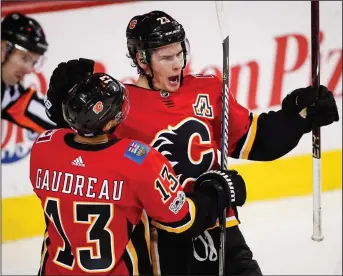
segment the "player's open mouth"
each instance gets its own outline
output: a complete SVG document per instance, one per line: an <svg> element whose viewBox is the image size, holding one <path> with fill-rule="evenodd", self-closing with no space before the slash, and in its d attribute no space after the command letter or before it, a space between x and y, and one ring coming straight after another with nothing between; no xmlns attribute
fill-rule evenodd
<svg viewBox="0 0 343 276"><path fill-rule="evenodd" d="M179 83L179 79L180 79L179 75L175 76L173 76L168 78L168 79L170 83L170 84L175 85L177 85Z"/></svg>

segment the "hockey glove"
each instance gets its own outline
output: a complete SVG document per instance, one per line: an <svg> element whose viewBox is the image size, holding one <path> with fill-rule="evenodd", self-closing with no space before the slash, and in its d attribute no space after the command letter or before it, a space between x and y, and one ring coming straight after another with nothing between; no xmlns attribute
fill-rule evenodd
<svg viewBox="0 0 343 276"><path fill-rule="evenodd" d="M309 123L312 128L320 127L324 126L329 125L336 121L339 121L339 116L336 102L332 92L328 91L327 87L321 86L321 89L319 89L319 96L317 100L313 106L309 106L307 109L306 119Z"/></svg>
<svg viewBox="0 0 343 276"><path fill-rule="evenodd" d="M94 69L94 61L92 60L80 58L79 60L70 60L67 62L63 62L58 65L54 70L49 83L49 88L46 94L45 101L45 109L48 116L52 121L56 123L58 128L64 127L68 127L67 123L64 120L62 112L62 103L66 98L69 90L79 81L88 76L92 74Z"/></svg>
<svg viewBox="0 0 343 276"><path fill-rule="evenodd" d="M331 91L328 91L327 87L320 85L317 98L316 89L310 86L305 88L300 88L293 91L292 93L288 94L282 102L282 109L286 114L291 116L299 114L301 112L301 116L307 120L311 129L317 127L325 126L339 120L339 117L336 102ZM302 112L304 108L307 108L306 112Z"/></svg>
<svg viewBox="0 0 343 276"><path fill-rule="evenodd" d="M316 94L316 90L310 86L309 87L296 89L285 97L282 102L282 109L286 114L290 116L297 115L305 108L309 106L314 104L317 98Z"/></svg>
<svg viewBox="0 0 343 276"><path fill-rule="evenodd" d="M231 207L231 205L239 206L243 206L246 200L246 187L243 178L239 175L237 171L233 170L212 170L202 174L196 181L195 186L195 192L199 189L203 189L212 194L216 193L218 200L218 209L220 213L227 207Z"/></svg>

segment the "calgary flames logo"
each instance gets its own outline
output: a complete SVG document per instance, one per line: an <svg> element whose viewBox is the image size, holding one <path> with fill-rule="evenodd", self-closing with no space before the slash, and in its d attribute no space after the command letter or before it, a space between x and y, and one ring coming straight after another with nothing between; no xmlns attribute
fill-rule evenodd
<svg viewBox="0 0 343 276"><path fill-rule="evenodd" d="M170 162L183 188L189 182L195 181L198 176L212 167L215 157L215 152L211 145L211 139L210 132L207 125L203 122L195 118L187 118L175 126L168 126L168 129L165 129L156 134L155 139L149 144L164 155Z"/></svg>
<svg viewBox="0 0 343 276"><path fill-rule="evenodd" d="M93 109L94 113L99 114L103 109L103 103L100 101L98 101L93 107Z"/></svg>
<svg viewBox="0 0 343 276"><path fill-rule="evenodd" d="M135 19L131 21L129 25L130 30L131 29L134 29L137 23L137 19L136 21Z"/></svg>

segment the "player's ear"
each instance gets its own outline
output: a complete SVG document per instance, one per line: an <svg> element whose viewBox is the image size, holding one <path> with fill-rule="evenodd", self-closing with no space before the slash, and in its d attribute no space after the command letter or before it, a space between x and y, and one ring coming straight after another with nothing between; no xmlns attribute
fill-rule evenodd
<svg viewBox="0 0 343 276"><path fill-rule="evenodd" d="M140 67L144 70L148 70L148 65L146 59L142 53L138 53L137 51L136 55L136 59L138 63L139 67Z"/></svg>
<svg viewBox="0 0 343 276"><path fill-rule="evenodd" d="M111 129L111 128L116 126L117 125L117 121L114 119L110 121L103 127L103 131L105 132Z"/></svg>

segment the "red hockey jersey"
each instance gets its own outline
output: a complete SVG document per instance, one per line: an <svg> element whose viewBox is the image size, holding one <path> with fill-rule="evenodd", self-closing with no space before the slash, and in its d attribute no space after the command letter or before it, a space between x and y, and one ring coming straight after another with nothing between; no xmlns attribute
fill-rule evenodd
<svg viewBox="0 0 343 276"><path fill-rule="evenodd" d="M217 151L220 150L221 136L222 85L221 81L214 75L200 75L186 75L180 89L174 93L155 91L138 87L133 85L126 85L130 95L130 111L128 116L118 127L115 133L116 137L126 137L138 139L149 144L168 158L185 191L192 190L195 179L203 173L213 168L219 168ZM248 132L250 125L249 111L238 103L230 92L229 107L229 155L233 152L239 140ZM227 227L239 224L231 211L227 219Z"/></svg>
<svg viewBox="0 0 343 276"><path fill-rule="evenodd" d="M44 131L36 140L32 148L30 162L30 179L35 192L41 200L47 226L42 251L40 274L47 275L55 274L72 275L90 274L109 275L136 275L140 273L151 274L150 237L148 216L153 219L152 224L167 231L180 233L192 226L195 215L194 203L185 196L167 159L147 145L130 139L114 140L107 143L90 146L74 143L74 133L67 129Z"/></svg>

